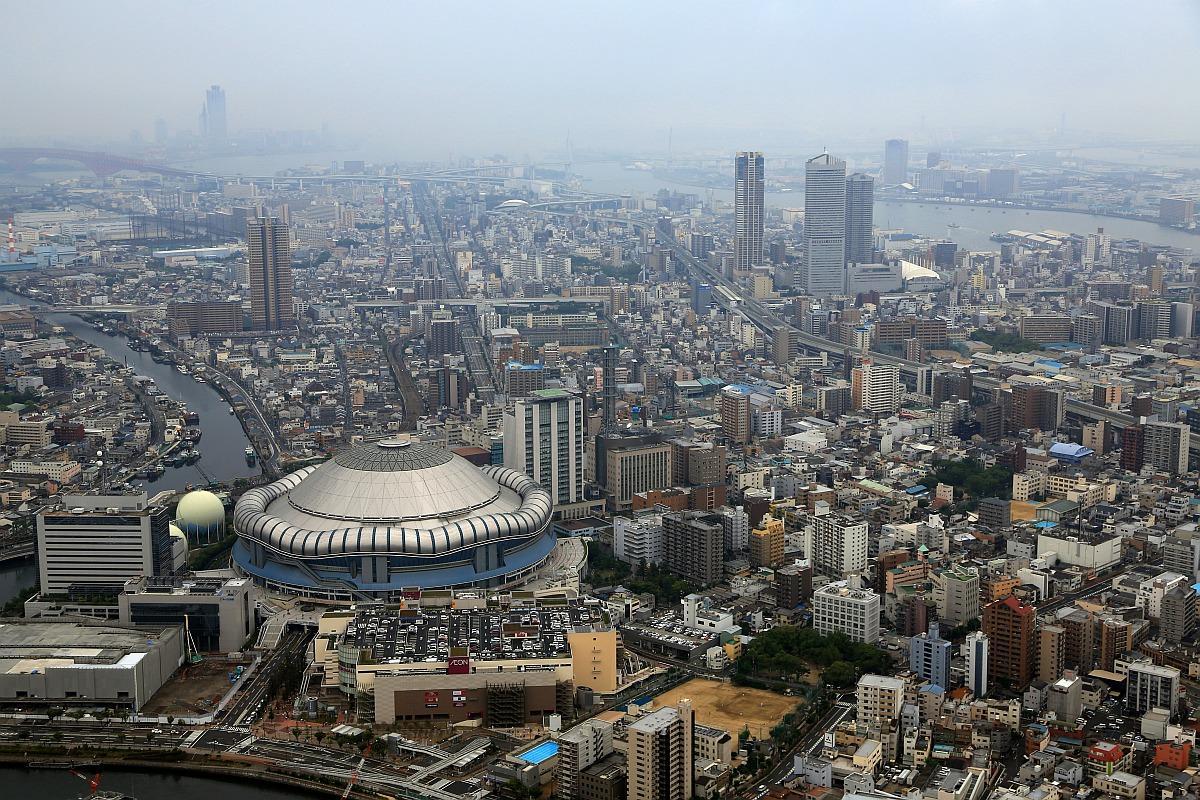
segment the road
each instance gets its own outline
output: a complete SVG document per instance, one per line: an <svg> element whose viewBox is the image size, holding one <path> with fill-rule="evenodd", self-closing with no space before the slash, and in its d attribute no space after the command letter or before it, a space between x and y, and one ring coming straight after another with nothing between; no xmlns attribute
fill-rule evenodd
<svg viewBox="0 0 1200 800"><path fill-rule="evenodd" d="M752 786L743 789L740 796L744 798L761 798L770 787L783 782L790 777L794 768L794 756L798 754L811 755L820 747L826 732L841 722L855 710L854 704L844 701L838 701L810 728L809 733L789 751L780 755L778 764L762 777Z"/></svg>
<svg viewBox="0 0 1200 800"><path fill-rule="evenodd" d="M266 655L226 708L221 718L226 725L247 726L255 722L271 699L272 680L281 670L286 669L296 654L303 654L316 631L308 629L292 628L284 633L277 647Z"/></svg>

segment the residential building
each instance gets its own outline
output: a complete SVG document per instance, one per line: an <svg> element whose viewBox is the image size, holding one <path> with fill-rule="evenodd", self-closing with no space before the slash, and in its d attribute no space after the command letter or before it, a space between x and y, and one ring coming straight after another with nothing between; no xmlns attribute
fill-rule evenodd
<svg viewBox="0 0 1200 800"><path fill-rule="evenodd" d="M291 328L295 323L293 304L293 282L289 227L274 217L257 217L247 221L247 251L250 290L252 326L255 330L280 331Z"/></svg>
<svg viewBox="0 0 1200 800"><path fill-rule="evenodd" d="M664 564L669 570L705 586L718 582L723 577L724 549L724 531L720 515L708 512L687 511L663 514L662 521L664 536Z"/></svg>
<svg viewBox="0 0 1200 800"><path fill-rule="evenodd" d="M966 685L975 697L983 697L987 695L989 686L988 680L989 650L989 638L983 631L973 631L967 635L961 648L966 666Z"/></svg>
<svg viewBox="0 0 1200 800"><path fill-rule="evenodd" d="M1174 712L1180 698L1180 670L1170 666L1161 666L1148 662L1139 661L1130 664L1127 671L1126 686L1126 711L1132 714L1141 714L1153 708L1162 708Z"/></svg>
<svg viewBox="0 0 1200 800"><path fill-rule="evenodd" d="M810 559L815 572L839 580L865 571L868 563L868 522L864 519L855 519L837 512L813 516Z"/></svg>
<svg viewBox="0 0 1200 800"><path fill-rule="evenodd" d="M928 631L911 638L909 644L909 663L912 670L923 679L943 688L949 688L951 653L951 643L940 636L940 627L938 622L934 622L929 625Z"/></svg>
<svg viewBox="0 0 1200 800"><path fill-rule="evenodd" d="M982 630L989 640L989 657L988 666L989 680L1006 681L1012 690L1022 690L1033 680L1035 663L1033 651L1035 608L1011 596L1002 600L992 602L983 608Z"/></svg>
<svg viewBox="0 0 1200 800"><path fill-rule="evenodd" d="M763 256L764 206L764 155L760 152L739 152L735 158L735 214L734 263L735 275L740 277L751 272L754 267L761 263Z"/></svg>
<svg viewBox="0 0 1200 800"><path fill-rule="evenodd" d="M628 726L628 800L691 800L693 793L694 765L694 712L689 701L683 700L678 706L663 708L641 717Z"/></svg>
<svg viewBox="0 0 1200 800"><path fill-rule="evenodd" d="M858 681L856 694L857 714L856 719L859 723L881 725L895 725L900 718L905 698L906 683L902 678L873 674L865 674Z"/></svg>

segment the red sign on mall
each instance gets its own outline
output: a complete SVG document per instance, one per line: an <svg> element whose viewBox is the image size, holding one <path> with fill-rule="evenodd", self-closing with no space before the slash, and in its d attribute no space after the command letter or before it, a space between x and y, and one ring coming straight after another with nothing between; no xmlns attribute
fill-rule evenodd
<svg viewBox="0 0 1200 800"><path fill-rule="evenodd" d="M447 674L469 674L470 670L469 656L456 656L448 658L448 665Z"/></svg>

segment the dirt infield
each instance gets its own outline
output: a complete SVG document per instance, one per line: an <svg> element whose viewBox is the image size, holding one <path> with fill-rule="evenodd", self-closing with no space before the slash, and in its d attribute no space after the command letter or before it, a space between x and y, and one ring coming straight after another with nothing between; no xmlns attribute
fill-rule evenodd
<svg viewBox="0 0 1200 800"><path fill-rule="evenodd" d="M698 723L723 729L736 737L747 725L754 736L765 738L779 721L800 702L796 697L790 697L769 691L744 687L702 678L696 678L655 697L655 708L673 705L681 699L690 699L695 710Z"/></svg>

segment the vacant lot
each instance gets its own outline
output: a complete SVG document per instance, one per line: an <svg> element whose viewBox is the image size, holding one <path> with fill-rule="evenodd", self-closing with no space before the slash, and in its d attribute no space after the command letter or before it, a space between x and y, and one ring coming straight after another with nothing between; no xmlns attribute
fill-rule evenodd
<svg viewBox="0 0 1200 800"><path fill-rule="evenodd" d="M656 697L654 707L659 708L676 704L681 699L690 699L695 710L697 722L726 730L735 737L747 726L754 736L762 738L769 736L771 729L800 702L795 698L764 690L736 686L718 681L701 678L696 678Z"/></svg>
<svg viewBox="0 0 1200 800"><path fill-rule="evenodd" d="M222 656L213 656L198 664L182 667L152 698L141 712L148 714L183 716L202 715L212 711L222 695L230 689L231 685L228 674L236 668L240 662L229 662Z"/></svg>

